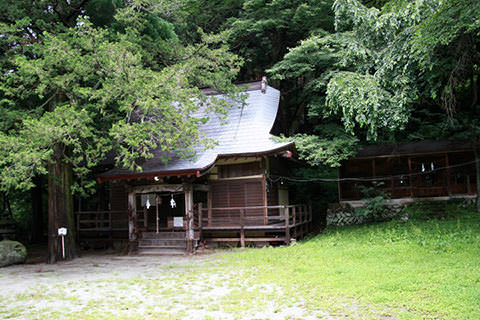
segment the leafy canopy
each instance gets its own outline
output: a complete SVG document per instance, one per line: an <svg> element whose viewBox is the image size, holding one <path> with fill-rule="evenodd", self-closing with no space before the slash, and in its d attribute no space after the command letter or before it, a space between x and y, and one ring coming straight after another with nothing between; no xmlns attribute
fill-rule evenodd
<svg viewBox="0 0 480 320"><path fill-rule="evenodd" d="M92 168L100 163L111 150L114 154L117 165L132 170L141 170L140 162L153 156L153 151L159 148L167 154L188 158L194 157L196 146L210 147L213 142L206 139L199 133L199 125L207 120L194 114L200 107L221 112L229 105L224 101L207 99L198 88L204 86L211 86L229 93L232 89L231 82L241 64L241 60L229 52L221 36L203 34L199 44L182 45L171 29L163 23L152 23L153 32L145 33L143 22L149 19L146 12L130 7L121 9L112 24L115 28L96 27L87 19L79 19L74 26L53 32L43 32L36 41L26 45L29 55L17 49L15 33L29 24L28 20L23 24L9 25L4 31L14 57L8 59L12 70L3 74L1 93L1 107L15 115L2 123L4 131L0 133L1 149L1 188L31 188L33 175L46 173L48 164L59 161L72 165L77 180L76 190L92 186L92 182L85 180ZM142 46L154 37L172 45L167 49L166 45ZM57 146L61 146L61 155L53 153ZM161 159L168 162L168 155Z"/></svg>

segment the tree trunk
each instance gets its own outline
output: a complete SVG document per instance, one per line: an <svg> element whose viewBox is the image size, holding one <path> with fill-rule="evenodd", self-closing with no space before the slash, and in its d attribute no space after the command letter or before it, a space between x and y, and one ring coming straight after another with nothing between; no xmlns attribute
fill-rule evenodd
<svg viewBox="0 0 480 320"><path fill-rule="evenodd" d="M44 185L44 179L40 176L34 178L35 187L31 191L32 218L32 224L31 228L32 236L32 240L35 244L43 241L43 229L44 225L43 220L43 197Z"/></svg>
<svg viewBox="0 0 480 320"><path fill-rule="evenodd" d="M77 255L75 240L75 228L73 208L73 198L71 188L73 175L71 166L63 162L63 145L56 145L54 149L54 163L49 165L48 176L48 263L54 263L59 260L63 260L62 245L62 239L58 234L58 229L62 227L67 228L67 236L65 236L65 259L68 260L75 258Z"/></svg>

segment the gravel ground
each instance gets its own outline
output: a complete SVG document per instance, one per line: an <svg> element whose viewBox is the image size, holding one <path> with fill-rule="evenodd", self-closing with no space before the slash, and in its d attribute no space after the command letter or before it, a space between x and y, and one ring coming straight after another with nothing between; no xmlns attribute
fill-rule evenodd
<svg viewBox="0 0 480 320"><path fill-rule="evenodd" d="M123 256L115 254L95 254L84 254L81 258L52 265L37 263L12 266L0 269L0 319L52 319L56 318L71 319L320 319L331 319L330 314L317 311L313 314L307 311L301 299L283 295L281 288L271 285L260 285L248 280L251 274L243 270L232 270L227 266L216 263L221 255L230 253L213 253L191 256Z"/></svg>

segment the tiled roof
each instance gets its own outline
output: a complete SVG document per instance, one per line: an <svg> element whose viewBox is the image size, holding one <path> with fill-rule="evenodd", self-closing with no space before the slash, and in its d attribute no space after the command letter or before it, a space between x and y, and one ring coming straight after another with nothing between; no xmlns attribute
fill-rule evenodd
<svg viewBox="0 0 480 320"><path fill-rule="evenodd" d="M273 141L270 132L275 120L279 105L280 93L277 89L267 86L264 94L257 82L247 88L245 93L247 97L243 108L240 103L236 103L229 109L226 120L221 120L216 114L210 114L210 120L201 126L200 130L205 133L206 137L214 139L217 143L216 147L202 151L197 149L197 158L192 161L173 157L169 164L164 164L160 159L161 149L154 151L155 157L146 161L142 166L142 174L156 174L160 175L175 172L205 170L214 164L218 157L231 156L240 156L270 154L288 149L293 148L293 142L280 143ZM125 169L115 168L100 175L103 178L125 176L139 174Z"/></svg>

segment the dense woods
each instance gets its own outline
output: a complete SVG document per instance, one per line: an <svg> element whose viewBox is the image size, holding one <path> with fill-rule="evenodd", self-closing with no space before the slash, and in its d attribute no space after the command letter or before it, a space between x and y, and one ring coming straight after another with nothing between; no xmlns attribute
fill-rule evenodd
<svg viewBox="0 0 480 320"><path fill-rule="evenodd" d="M212 144L199 135L198 123L208 120L192 117L200 101L221 113L228 105L223 101L207 101L198 88L211 87L233 96L235 82L261 79L266 74L270 83L282 92L280 112L275 127L276 133L295 140L299 154L312 168L296 172L307 177L330 176L341 161L352 156L359 145L450 138L479 140L480 48L480 2L475 0L372 1L346 0L234 0L222 1L200 0L104 0L28 1L8 0L0 2L0 110L0 186L4 199L3 214L14 211L19 220L24 221L24 232L34 224L32 236L40 240L42 224L48 214L50 240L55 237L56 227L66 224L73 232L73 194L89 194L97 187L91 171L110 154L115 153L116 165L138 170L138 161L152 157L151 151L158 147L189 158L194 157L193 146ZM50 263L59 258L55 241L50 241ZM74 233L68 234L73 247ZM48 201L41 198L48 192Z"/></svg>

